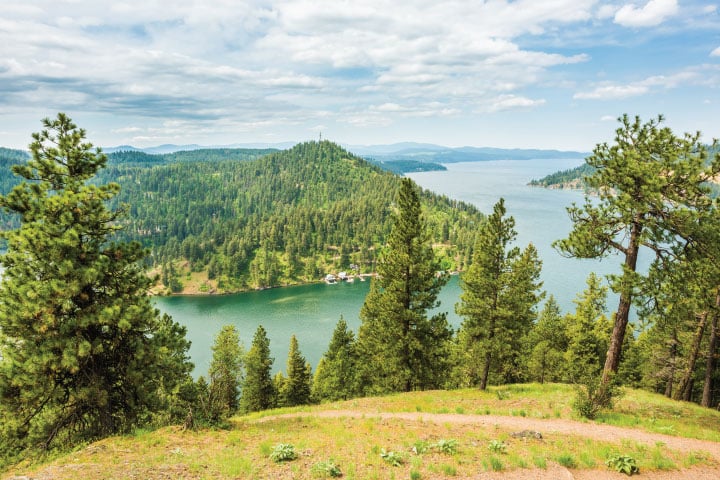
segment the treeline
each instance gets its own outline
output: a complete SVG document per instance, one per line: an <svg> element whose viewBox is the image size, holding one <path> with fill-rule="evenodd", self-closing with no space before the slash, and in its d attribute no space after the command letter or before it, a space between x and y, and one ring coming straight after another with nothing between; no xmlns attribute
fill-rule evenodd
<svg viewBox="0 0 720 480"><path fill-rule="evenodd" d="M529 182L529 185L533 186L550 187L557 187L562 188L566 185L573 185L573 188L579 188L584 189L585 185L583 179L584 177L593 173L595 169L586 163L581 164L583 165L569 169L550 174L540 179L534 179Z"/></svg>

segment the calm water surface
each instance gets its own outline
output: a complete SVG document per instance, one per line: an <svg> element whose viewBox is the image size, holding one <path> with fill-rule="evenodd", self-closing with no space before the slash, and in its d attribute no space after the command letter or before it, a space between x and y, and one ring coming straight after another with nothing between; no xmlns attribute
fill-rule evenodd
<svg viewBox="0 0 720 480"><path fill-rule="evenodd" d="M190 354L196 366L196 375L206 374L209 364L214 337L224 324L235 324L245 345L249 349L256 328L261 323L267 331L275 361L274 371L284 371L290 336L296 334L302 352L314 368L327 347L334 328L341 315L356 332L359 325L358 315L370 282L356 282L332 285L320 284L283 288L223 296L161 297L156 299L156 306L187 327L192 344ZM529 241L535 244L543 261L544 289L555 296L565 311L573 310L572 298L584 289L586 277L591 270L603 275L617 269L617 260L583 261L562 258L551 246L552 241L566 236L571 224L564 209L573 202L582 203L583 195L579 192L533 188L525 186L531 179L581 164L583 159L559 160L473 162L447 165L448 171L409 174L420 186L475 205L487 214L500 197L504 197L508 214L515 218L519 246L524 247ZM451 324L457 327L461 320L453 312L460 293L457 277L453 277L441 294L441 310L447 312Z"/></svg>

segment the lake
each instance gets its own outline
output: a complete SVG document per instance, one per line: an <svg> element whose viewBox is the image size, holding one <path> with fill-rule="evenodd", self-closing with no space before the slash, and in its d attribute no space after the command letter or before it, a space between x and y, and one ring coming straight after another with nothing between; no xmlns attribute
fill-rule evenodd
<svg viewBox="0 0 720 480"><path fill-rule="evenodd" d="M233 324L237 327L245 347L249 348L256 328L261 323L267 331L272 353L275 359L274 372L284 371L291 334L297 335L301 351L314 368L327 347L334 328L341 315L356 332L359 325L359 312L371 281L331 285L317 284L274 289L223 296L157 297L156 307L187 327L192 346L189 354L196 366L195 375L205 374L208 369L214 337L224 324ZM583 203L583 194L577 191L553 190L530 187L525 185L532 179L582 164L582 159L562 160L491 161L447 164L448 171L415 173L407 175L424 188L476 205L487 214L500 197L504 197L508 214L515 218L519 246L524 247L529 241L535 244L543 261L542 278L545 290L556 298L565 312L574 310L572 299L584 289L587 276L592 270L603 275L619 269L617 259L597 261L562 258L551 246L552 242L566 235L571 226L565 208L574 202ZM454 305L459 299L460 290L457 277L453 277L441 294L441 311L447 312L451 324L457 328L462 320L454 313ZM614 300L610 300L609 307L614 308Z"/></svg>

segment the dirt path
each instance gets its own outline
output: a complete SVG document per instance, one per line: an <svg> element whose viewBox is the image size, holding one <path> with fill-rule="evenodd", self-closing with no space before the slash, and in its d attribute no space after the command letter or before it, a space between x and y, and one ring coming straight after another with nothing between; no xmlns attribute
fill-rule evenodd
<svg viewBox="0 0 720 480"><path fill-rule="evenodd" d="M270 421L274 419L307 416L319 418L365 418L398 419L410 422L429 422L437 424L448 424L467 425L488 428L498 427L510 430L532 430L540 432L545 436L554 435L571 435L589 438L594 440L618 443L624 440L630 440L650 446L655 446L657 442L663 442L668 448L682 452L699 451L708 452L720 465L720 443L702 440L679 437L633 429L594 423L589 423L560 419L544 419L491 415L439 414L408 412L404 413L365 413L348 410L328 410L314 413L297 413L261 418L258 422ZM590 480L625 479L626 475L606 470L568 470L559 466L552 466L545 470L521 470L499 473L482 473L476 478L491 480L497 479L502 480L528 479L545 480ZM635 477L651 480L670 480L681 479L720 480L720 466L711 467L705 466L685 470L645 472Z"/></svg>

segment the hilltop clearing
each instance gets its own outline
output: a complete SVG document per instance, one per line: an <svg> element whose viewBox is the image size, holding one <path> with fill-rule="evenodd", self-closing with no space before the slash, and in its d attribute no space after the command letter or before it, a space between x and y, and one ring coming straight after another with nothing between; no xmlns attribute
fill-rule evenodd
<svg viewBox="0 0 720 480"><path fill-rule="evenodd" d="M494 479L619 479L627 476L611 471L604 462L613 456L628 455L638 462L640 479L715 479L720 475L720 413L639 391L628 390L613 412L603 415L597 423L574 420L569 405L573 389L566 385L532 385L491 387L487 393L473 390L420 392L354 400L297 409L265 412L234 418L229 430L209 431L183 431L179 426L103 440L44 464L16 467L6 472L4 479L21 478L47 479L94 478L256 478L260 479L291 478L304 479L323 478L323 466L336 465L346 478L407 478L430 479L459 478ZM298 458L277 464L269 458L277 444L291 444ZM385 459L396 459L397 467Z"/></svg>

